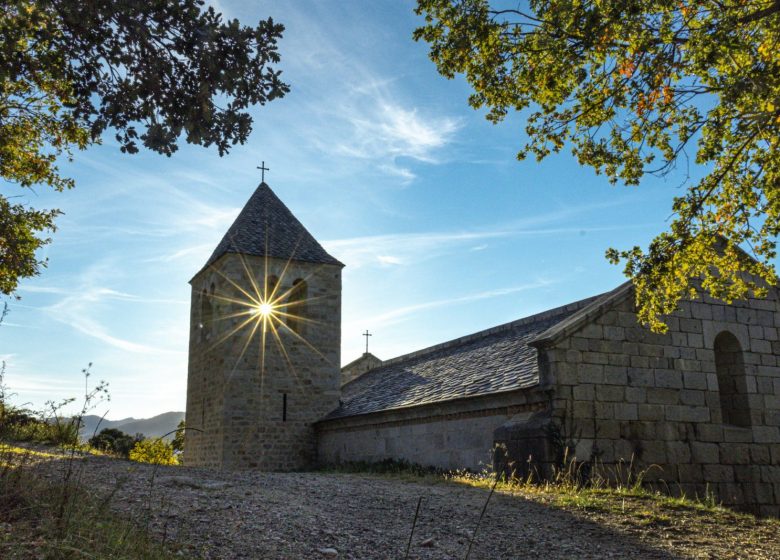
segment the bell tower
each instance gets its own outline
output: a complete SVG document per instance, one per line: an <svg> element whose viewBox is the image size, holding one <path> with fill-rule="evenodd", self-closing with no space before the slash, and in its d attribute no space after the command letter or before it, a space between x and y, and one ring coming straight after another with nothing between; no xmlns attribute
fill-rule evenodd
<svg viewBox="0 0 780 560"><path fill-rule="evenodd" d="M264 182L260 184L203 267L192 279L185 447L184 460L187 465L228 469L297 470L313 465L317 444L312 425L339 405L340 389L341 274L343 264L328 254Z"/></svg>

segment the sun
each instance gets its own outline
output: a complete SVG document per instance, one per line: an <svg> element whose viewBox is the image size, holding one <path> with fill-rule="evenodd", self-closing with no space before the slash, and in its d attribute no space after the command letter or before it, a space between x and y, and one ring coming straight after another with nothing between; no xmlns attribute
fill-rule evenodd
<svg viewBox="0 0 780 560"><path fill-rule="evenodd" d="M253 310L253 314L260 316L264 318L267 318L274 314L274 306L270 303L266 302L262 302L261 304L255 305Z"/></svg>
<svg viewBox="0 0 780 560"><path fill-rule="evenodd" d="M231 308L214 319L218 321L238 320L212 342L213 349L234 337L243 335L244 340L236 363L240 362L254 340L259 341L260 355L260 374L262 379L265 368L266 345L269 340L273 341L286 362L292 374L296 375L290 360L283 335L304 345L320 356L326 359L319 349L303 336L299 330L301 324L315 325L319 322L305 315L305 308L319 298L300 296L300 285L306 286L307 277L298 280L285 289L280 288L283 283L291 261L288 259L278 277L268 273L269 265L266 257L263 273L258 276L243 255L239 255L246 281L243 286L218 269L215 270L237 294L215 293L213 297ZM254 336L259 333L259 340Z"/></svg>

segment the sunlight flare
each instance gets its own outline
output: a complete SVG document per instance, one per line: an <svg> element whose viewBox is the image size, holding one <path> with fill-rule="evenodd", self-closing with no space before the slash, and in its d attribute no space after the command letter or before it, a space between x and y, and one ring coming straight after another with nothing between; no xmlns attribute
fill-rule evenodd
<svg viewBox="0 0 780 560"><path fill-rule="evenodd" d="M318 324L319 322L305 316L304 309L314 301L321 298L305 296L301 299L296 299L296 286L281 288L289 274L290 259L285 263L278 277L269 273L268 258L265 259L263 270L258 277L243 255L240 255L241 265L248 282L243 283L243 287L218 269L214 270L238 293L232 295L216 292L213 297L216 301L228 305L230 309L216 314L212 321L217 323L238 319L237 323L212 342L212 349L236 337L242 337L242 348L236 364L240 362L254 339L260 344L259 367L262 382L265 366L266 345L272 341L279 351L293 377L298 378L285 346L285 340L281 335L286 334L323 358L328 359L292 325ZM308 274L300 280L306 283L312 274ZM270 340L266 335L270 332ZM259 333L259 341L255 338Z"/></svg>
<svg viewBox="0 0 780 560"><path fill-rule="evenodd" d="M267 318L273 314L275 310L273 305L267 302L263 302L253 307L253 313L262 317Z"/></svg>

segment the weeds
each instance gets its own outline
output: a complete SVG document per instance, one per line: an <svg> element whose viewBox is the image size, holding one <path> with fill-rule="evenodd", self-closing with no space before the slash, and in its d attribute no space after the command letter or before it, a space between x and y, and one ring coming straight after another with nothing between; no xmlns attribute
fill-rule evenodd
<svg viewBox="0 0 780 560"><path fill-rule="evenodd" d="M0 528L0 557L11 559L36 558L58 559L73 558L92 558L168 560L177 556L152 541L146 533L130 521L117 518L108 511L107 502L99 500L84 490L66 492L59 481L48 481L36 475L33 470L34 464L42 460L53 460L53 454L2 444L0 451L0 526L11 529L4 535ZM58 453L57 458L64 461L73 460Z"/></svg>
<svg viewBox="0 0 780 560"><path fill-rule="evenodd" d="M690 496L682 495L674 497L660 491L646 487L643 483L645 477L650 470L659 467L653 466L635 472L630 462L613 465L595 465L588 480L584 482L578 471L578 466L572 463L561 469L555 469L552 479L540 481L531 478L524 480L503 480L497 484L497 491L538 499L558 507L603 512L628 513L625 505L629 502L645 501L652 504L654 508L670 509L685 508L703 511L725 511L711 493L701 496ZM450 473L447 477L449 481L487 489L493 485L492 473L486 471L478 474L463 472Z"/></svg>
<svg viewBox="0 0 780 560"><path fill-rule="evenodd" d="M362 473L384 475L398 475L402 477L411 477L415 478L432 476L435 477L441 477L446 475L450 472L448 471L434 467L426 467L403 460L387 459L379 462L369 462L363 461L342 463L337 465L332 465L322 469L327 472L358 474Z"/></svg>
<svg viewBox="0 0 780 560"><path fill-rule="evenodd" d="M493 473L493 482L490 488L490 491L479 516L477 523L469 541L469 545L464 560L469 560L473 545L476 540L479 529L485 514L490 501L500 480L501 476L497 473ZM499 473L503 473L506 465L501 465L503 466L499 469Z"/></svg>
<svg viewBox="0 0 780 560"><path fill-rule="evenodd" d="M84 399L80 411L72 416L62 413L75 399L47 402L44 411L38 413L17 409L8 403L9 394L4 384L3 366L0 370L0 440L53 444L59 447L59 453L29 449L0 442L0 557L13 559L34 557L52 559L77 558L148 559L152 560L175 558L172 553L153 541L145 530L132 521L120 519L109 512L109 505L120 484L102 500L88 492L82 483L84 451L90 449L79 441L81 423L85 414L109 398L106 383L100 382L91 391L88 384L90 375L89 366L82 371L85 381ZM45 469L56 474L52 479L39 475L34 467L40 461L58 461L60 469Z"/></svg>
<svg viewBox="0 0 780 560"><path fill-rule="evenodd" d="M533 468L529 470L529 475L523 479L510 478L487 467L478 473L466 470L449 471L431 467L425 467L405 461L387 460L375 463L355 462L328 467L325 471L389 476L411 481L424 481L430 483L451 483L462 484L503 493L538 499L559 507L596 511L615 511L621 509L627 500L645 500L664 508L689 508L704 511L723 511L712 492L702 496L673 496L644 486L644 481L649 471L660 468L654 465L643 469L637 469L632 461L621 461L613 465L605 465L598 462L586 466L582 463L570 460L565 452L563 465L552 469L552 477L541 479ZM582 472L586 467L589 471L586 478Z"/></svg>
<svg viewBox="0 0 780 560"><path fill-rule="evenodd" d="M5 363L0 366L0 439L4 440L47 444L68 448L78 447L81 422L84 415L90 410L105 400L109 400L106 382L100 382L94 389L86 391L81 411L74 416L66 416L62 411L76 399L66 399L59 402L47 401L43 410L37 412L13 406L9 402L11 395L4 383ZM89 375L89 366L82 371L87 380Z"/></svg>
<svg viewBox="0 0 780 560"><path fill-rule="evenodd" d="M417 505L414 516L411 530L407 544L406 550L404 556L404 560L408 559L411 548L414 533L419 515L421 505L423 500L422 495L418 499Z"/></svg>

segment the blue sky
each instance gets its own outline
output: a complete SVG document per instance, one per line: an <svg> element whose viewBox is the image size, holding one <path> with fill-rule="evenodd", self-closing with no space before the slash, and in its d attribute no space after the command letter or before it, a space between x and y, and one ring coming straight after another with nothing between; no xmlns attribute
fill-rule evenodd
<svg viewBox="0 0 780 560"><path fill-rule="evenodd" d="M342 363L348 363L363 352L363 330L371 330L370 351L385 359L611 289L624 280L620 269L605 262L604 249L644 245L667 224L673 195L681 194L685 169L664 179L647 178L640 187L611 186L605 178L579 166L568 152L538 162L518 162L514 156L524 142L523 115L513 115L497 127L467 105L469 90L463 80L444 80L427 58L427 45L413 42L410 34L419 23L412 0L322 2L298 0L289 2L213 2L226 15L250 24L270 15L287 27L281 46L283 75L293 89L287 97L254 110L254 131L248 142L221 159L215 151L184 144L171 159L151 153L123 155L108 135L103 145L78 153L62 170L76 179L76 189L58 194L39 186L34 194L3 187L35 207L63 209L52 244L44 250L50 264L40 277L23 281L0 333L0 357L7 363L6 380L18 403L42 403L84 393L80 370L92 361L93 379L108 380L113 400L96 411L111 418L144 417L185 407L190 279L203 264L258 183L260 160L271 168L266 181L329 252L346 264L343 279Z"/></svg>

